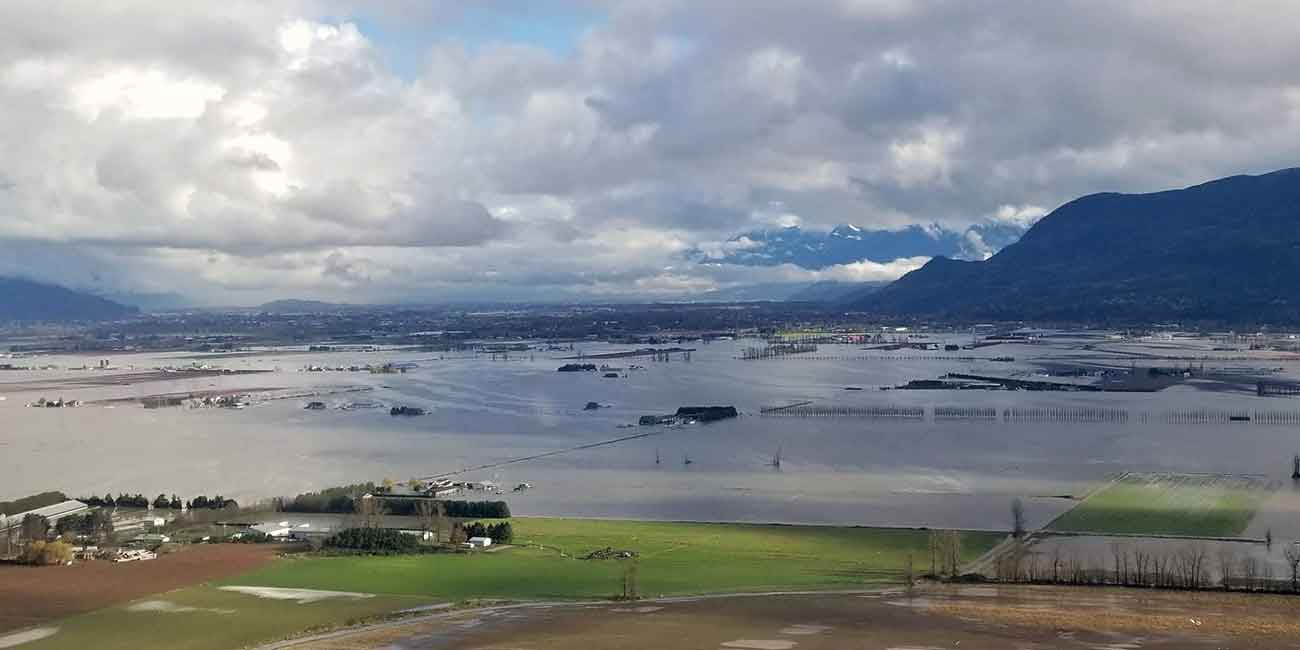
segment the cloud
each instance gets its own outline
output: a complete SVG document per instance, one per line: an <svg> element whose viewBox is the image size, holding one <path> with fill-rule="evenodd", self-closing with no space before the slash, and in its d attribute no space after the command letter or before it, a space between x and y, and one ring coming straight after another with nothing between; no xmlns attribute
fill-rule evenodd
<svg viewBox="0 0 1300 650"><path fill-rule="evenodd" d="M811 1L551 0L542 7L593 17L566 48L541 47L511 35L455 34L464 2L232 1L175 6L155 0L125 0L108 5L54 0L13 0L0 6L0 251L13 252L27 275L82 286L187 293L202 302L228 304L291 295L358 301L386 297L671 295L743 282L759 271L683 263L679 252L696 248L721 258L735 233L781 224L822 230L843 222L881 229L933 224L968 233L964 248L982 257L1005 243L996 234L1023 227L1070 198L1097 191L1149 191L1295 164L1293 142L1300 140L1300 91L1292 69L1300 48L1289 28L1300 16L1295 3L1245 6L1198 0L1180 3L1100 1L1045 4L830 0ZM889 278L918 261L885 264L760 271L775 278ZM392 40L393 27L430 36L422 43ZM493 1L493 12L525 11L516 3ZM389 66L396 47L407 62L400 74Z"/></svg>

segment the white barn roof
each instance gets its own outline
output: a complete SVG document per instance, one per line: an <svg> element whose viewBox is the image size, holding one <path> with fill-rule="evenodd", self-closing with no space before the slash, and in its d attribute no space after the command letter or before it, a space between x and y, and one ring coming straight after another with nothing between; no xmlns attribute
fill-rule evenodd
<svg viewBox="0 0 1300 650"><path fill-rule="evenodd" d="M67 500L59 503L19 513L12 514L5 517L0 516L0 529L5 529L19 525L26 516L30 514L41 516L52 522L67 516L89 510L88 504L75 500Z"/></svg>

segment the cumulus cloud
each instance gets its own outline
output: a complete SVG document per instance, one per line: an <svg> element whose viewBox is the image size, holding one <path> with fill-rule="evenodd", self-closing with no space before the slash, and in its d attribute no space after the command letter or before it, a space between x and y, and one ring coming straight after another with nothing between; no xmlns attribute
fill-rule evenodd
<svg viewBox="0 0 1300 650"><path fill-rule="evenodd" d="M175 5L152 0L93 3L52 0L14 0L0 7L0 254L0 270L81 286L187 293L200 303L245 303L289 295L346 300L691 294L750 280L891 279L922 262L862 263L811 272L798 268L740 269L682 262L684 250L723 251L735 233L781 224L825 229L842 222L890 229L912 224L1026 226L1071 197L1098 191L1148 191L1296 164L1292 143L1300 140L1300 92L1292 68L1300 47L1289 28L1300 16L1294 3L1246 6L1214 2L921 3L908 0L767 1L573 0L591 18L558 47L503 28L499 35L457 34L461 2L240 1ZM396 42L371 24L435 35L422 42ZM976 229L965 247L986 256L996 247ZM520 5L490 0L505 17Z"/></svg>

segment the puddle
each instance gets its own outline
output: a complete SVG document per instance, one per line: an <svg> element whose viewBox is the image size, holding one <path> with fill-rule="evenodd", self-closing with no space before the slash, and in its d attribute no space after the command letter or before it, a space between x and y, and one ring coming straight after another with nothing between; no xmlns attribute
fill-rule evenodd
<svg viewBox="0 0 1300 650"><path fill-rule="evenodd" d="M802 624L797 624L781 629L779 633L785 635L814 635L822 633L832 629L831 626Z"/></svg>
<svg viewBox="0 0 1300 650"><path fill-rule="evenodd" d="M204 612L222 614L234 614L237 610L230 609L208 608L200 608L181 605L169 601L159 600L150 600L132 604L127 607L127 611L132 612L175 613Z"/></svg>
<svg viewBox="0 0 1300 650"><path fill-rule="evenodd" d="M222 586L220 590L240 593L273 600L291 600L301 604L307 604L332 599L351 599L356 600L374 598L373 594L334 591L248 586Z"/></svg>
<svg viewBox="0 0 1300 650"><path fill-rule="evenodd" d="M59 628L55 627L39 627L8 634L0 635L0 648L12 648L27 643L47 638L56 634Z"/></svg>

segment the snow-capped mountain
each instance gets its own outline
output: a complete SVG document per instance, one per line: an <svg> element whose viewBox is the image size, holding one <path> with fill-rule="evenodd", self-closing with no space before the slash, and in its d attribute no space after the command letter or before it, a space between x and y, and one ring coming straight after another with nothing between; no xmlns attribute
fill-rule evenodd
<svg viewBox="0 0 1300 650"><path fill-rule="evenodd" d="M853 225L840 225L828 232L802 229L796 226L771 230L757 230L733 236L723 247L721 255L694 251L693 257L701 261L752 266L772 266L787 263L808 269L818 269L865 260L885 263L901 258L944 256L957 259L980 260L987 258L1005 246L1016 241L1027 229L1028 225L995 221L989 221L974 225L963 231L950 230L937 226L910 226L897 230L866 229Z"/></svg>

